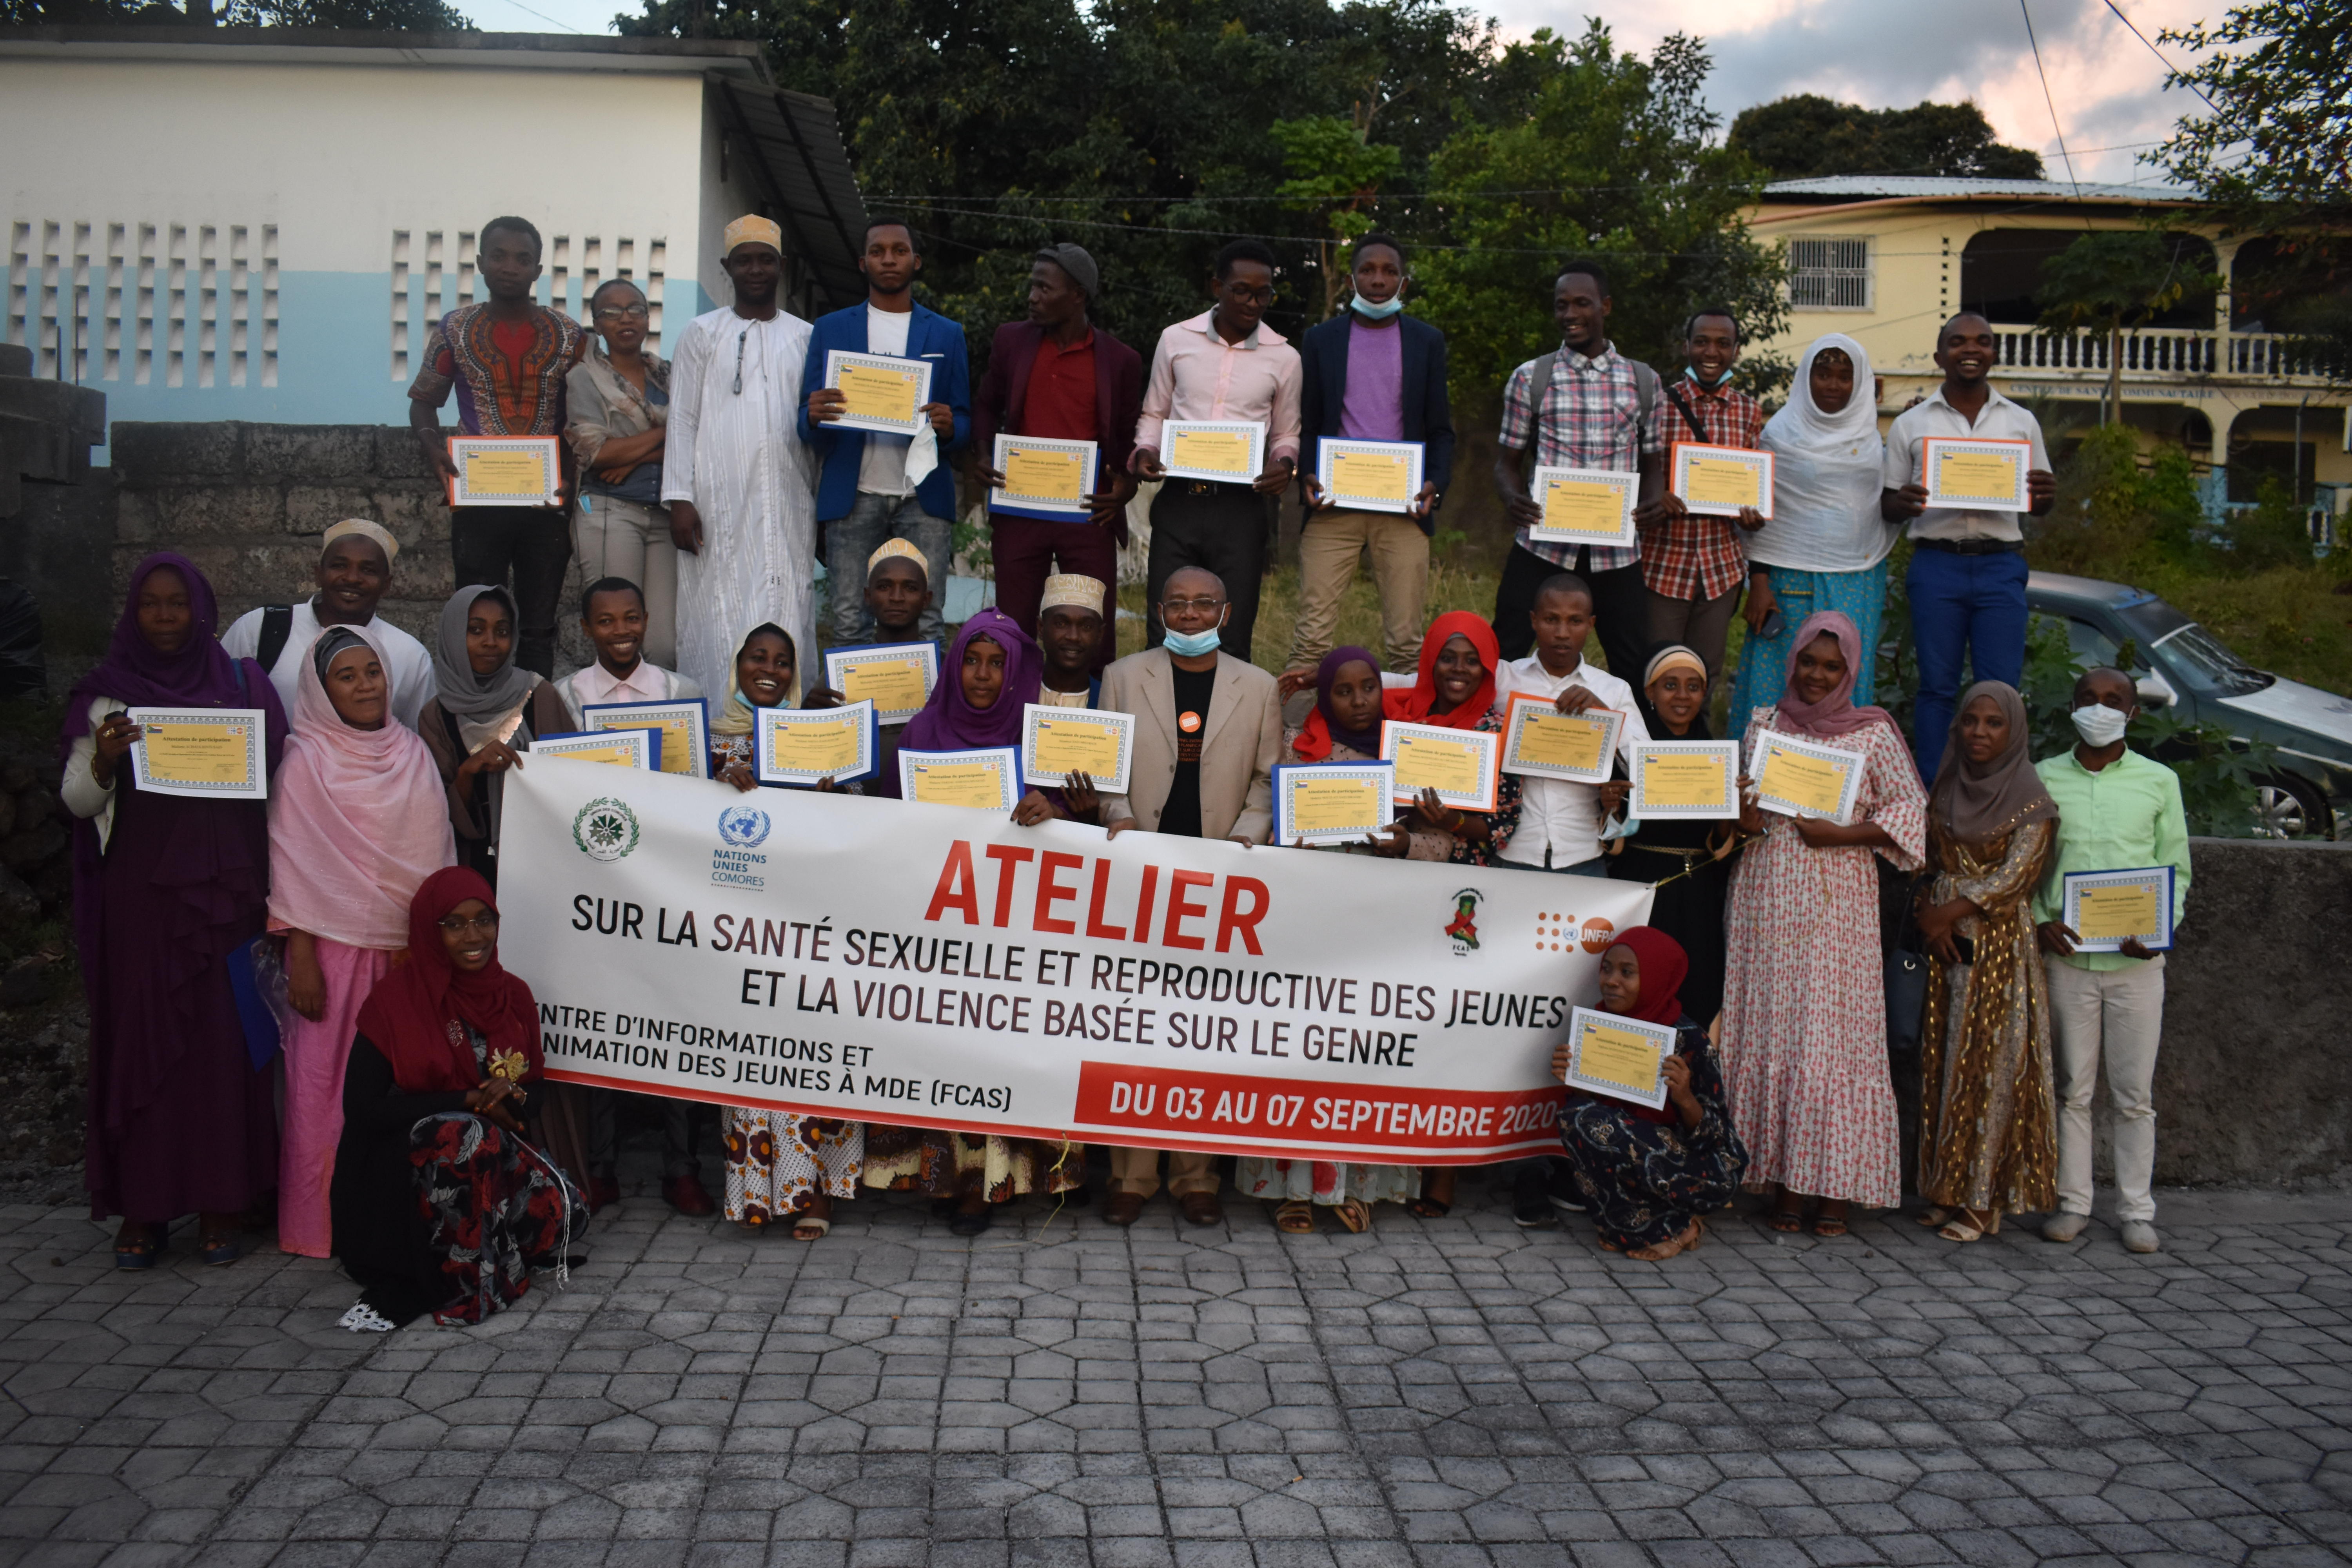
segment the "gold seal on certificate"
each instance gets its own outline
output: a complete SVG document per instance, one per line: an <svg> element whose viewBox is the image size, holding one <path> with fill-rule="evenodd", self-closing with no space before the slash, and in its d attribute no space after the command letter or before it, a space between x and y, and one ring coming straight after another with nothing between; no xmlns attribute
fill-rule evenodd
<svg viewBox="0 0 2352 1568"><path fill-rule="evenodd" d="M1518 691L1507 699L1502 770L1523 775L1592 784L1608 782L1625 717L1621 711L1595 708L1573 715L1559 713L1553 700Z"/></svg>
<svg viewBox="0 0 2352 1568"><path fill-rule="evenodd" d="M553 506L562 485L562 470L556 437L500 437L453 436L446 442L455 474L448 480L448 500L451 506Z"/></svg>
<svg viewBox="0 0 2352 1568"><path fill-rule="evenodd" d="M1772 515L1774 458L1769 451L1695 443L1674 443L1670 451L1670 489L1692 514L1736 517L1745 508L1752 508L1769 520Z"/></svg>
<svg viewBox="0 0 2352 1568"><path fill-rule="evenodd" d="M1808 738L1768 730L1759 734L1748 768L1761 809L1789 816L1848 823L1868 763L1865 753L1826 745Z"/></svg>
<svg viewBox="0 0 2352 1568"><path fill-rule="evenodd" d="M554 756L653 772L659 771L663 731L656 727L615 728L589 731L563 732L538 736L532 741L530 754L534 757Z"/></svg>
<svg viewBox="0 0 2352 1568"><path fill-rule="evenodd" d="M1963 510L2025 511L2031 506L2027 477L2032 464L2031 441L1993 438L1929 437L1920 439L1921 481L1927 490L1927 506Z"/></svg>
<svg viewBox="0 0 2352 1568"><path fill-rule="evenodd" d="M876 770L877 726L873 702L858 701L836 708L818 710L757 709L755 772L760 783L812 786L826 779L840 783L865 778Z"/></svg>
<svg viewBox="0 0 2352 1568"><path fill-rule="evenodd" d="M1409 513L1423 486L1423 447L1418 443L1349 440L1333 437L1318 441L1317 452L1317 480L1328 500L1341 509Z"/></svg>
<svg viewBox="0 0 2352 1568"><path fill-rule="evenodd" d="M1168 421L1163 425L1160 461L1168 477L1248 484L1254 482L1265 467L1266 427L1261 421Z"/></svg>
<svg viewBox="0 0 2352 1568"><path fill-rule="evenodd" d="M1276 814L1274 842L1283 845L1351 843L1381 834L1391 822L1395 772L1392 764L1381 763L1279 764L1274 771Z"/></svg>
<svg viewBox="0 0 2352 1568"><path fill-rule="evenodd" d="M130 752L135 787L145 793L200 798L258 800L268 799L268 775L265 758L266 721L263 710L242 709L183 709L142 707L128 709L126 716L141 731Z"/></svg>
<svg viewBox="0 0 2352 1568"><path fill-rule="evenodd" d="M1023 437L999 433L994 439L993 466L1004 476L1005 483L990 493L992 510L1013 510L1024 514L1042 512L1074 519L1086 517L1090 510L1089 495L1096 477L1097 447L1094 442Z"/></svg>
<svg viewBox="0 0 2352 1568"><path fill-rule="evenodd" d="M938 752L901 750L897 753L902 799L922 803L1010 812L1018 802L1020 793L1017 749L1004 747L952 752Z"/></svg>
<svg viewBox="0 0 2352 1568"><path fill-rule="evenodd" d="M1129 787L1134 720L1131 714L1102 710L1067 709L1032 703L1024 705L1021 751L1023 782L1047 788L1063 786L1071 773L1086 773L1100 795L1124 795Z"/></svg>
<svg viewBox="0 0 2352 1568"><path fill-rule="evenodd" d="M834 350L827 352L824 386L842 393L845 405L833 423L836 427L908 436L916 435L928 420L921 408L929 399L932 365L926 360Z"/></svg>
<svg viewBox="0 0 2352 1568"><path fill-rule="evenodd" d="M1444 726L1389 721L1381 728L1381 759L1395 763L1395 799L1409 805L1425 789L1434 789L1441 803L1462 809L1487 812L1496 810L1502 738L1499 732L1457 730Z"/></svg>
<svg viewBox="0 0 2352 1568"><path fill-rule="evenodd" d="M847 702L872 701L878 724L904 723L923 708L938 680L938 646L929 641L834 648L824 655L825 684L842 694Z"/></svg>
<svg viewBox="0 0 2352 1568"><path fill-rule="evenodd" d="M582 710L583 728L590 732L635 728L652 728L660 731L659 772L704 778L708 765L707 711L703 699L661 702L592 705Z"/></svg>
<svg viewBox="0 0 2352 1568"><path fill-rule="evenodd" d="M2061 922L2076 934L2075 951L2084 952L2120 952L2126 941L2135 940L2152 952L2168 951L2173 944L2175 868L2167 866L2108 871L2072 872L2063 875Z"/></svg>
<svg viewBox="0 0 2352 1568"><path fill-rule="evenodd" d="M1674 1028L1580 1006L1570 1010L1569 1059L1565 1080L1570 1088L1662 1110L1668 1099L1663 1070L1664 1061L1678 1047L1677 1033Z"/></svg>
<svg viewBox="0 0 2352 1568"><path fill-rule="evenodd" d="M1632 769L1633 787L1627 809L1630 816L1643 818L1735 819L1739 814L1737 784L1739 764L1739 742L1646 742L1634 746Z"/></svg>
<svg viewBox="0 0 2352 1568"><path fill-rule="evenodd" d="M1640 479L1635 472L1559 467L1538 467L1533 474L1530 494L1543 513L1541 522L1528 529L1529 539L1546 542L1629 546L1636 542L1633 512Z"/></svg>

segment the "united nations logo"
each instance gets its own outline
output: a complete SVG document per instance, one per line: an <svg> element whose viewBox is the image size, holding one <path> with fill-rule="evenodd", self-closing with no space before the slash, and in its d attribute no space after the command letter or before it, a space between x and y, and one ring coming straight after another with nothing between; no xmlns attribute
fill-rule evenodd
<svg viewBox="0 0 2352 1568"><path fill-rule="evenodd" d="M636 847L641 835L637 820L629 805L617 798L599 797L585 804L574 817L573 833L576 845L585 854L597 861L609 862L624 858Z"/></svg>
<svg viewBox="0 0 2352 1568"><path fill-rule="evenodd" d="M759 847L770 834L772 824L769 815L757 807L746 805L732 805L721 811L717 828L722 841L736 848L748 849Z"/></svg>

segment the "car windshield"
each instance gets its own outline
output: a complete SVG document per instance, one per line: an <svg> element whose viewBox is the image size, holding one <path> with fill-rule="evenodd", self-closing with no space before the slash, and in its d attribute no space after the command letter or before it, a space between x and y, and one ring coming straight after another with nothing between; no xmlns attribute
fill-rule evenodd
<svg viewBox="0 0 2352 1568"><path fill-rule="evenodd" d="M2192 684L2201 690L2224 697L2247 695L2273 684L2276 677L2252 668L2205 628L2189 622L2157 645Z"/></svg>

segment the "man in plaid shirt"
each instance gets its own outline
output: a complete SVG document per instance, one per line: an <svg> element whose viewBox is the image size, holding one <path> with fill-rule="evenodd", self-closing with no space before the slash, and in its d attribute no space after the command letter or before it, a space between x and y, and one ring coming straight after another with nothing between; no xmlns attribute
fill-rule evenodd
<svg viewBox="0 0 2352 1568"><path fill-rule="evenodd" d="M1506 661L1525 658L1533 647L1531 615L1540 584L1559 572L1574 571L1589 584L1604 658L1613 671L1637 670L1647 638L1647 603L1639 563L1640 548L1532 542L1528 530L1541 522L1541 506L1529 491L1529 477L1536 467L1572 467L1640 473L1639 525L1656 516L1664 479L1658 377L1654 369L1616 353L1605 332L1611 304L1607 277L1598 264L1569 263L1555 281L1554 315L1563 338L1559 352L1518 366L1507 384L1494 479L1517 531L1498 586L1493 626ZM1537 370L1548 363L1548 374L1538 386Z"/></svg>
<svg viewBox="0 0 2352 1568"><path fill-rule="evenodd" d="M1746 563L1738 534L1763 527L1766 521L1755 508L1743 508L1738 519L1690 513L1670 489L1655 503L1656 520L1641 530L1641 563L1645 592L1648 642L1683 643L1704 659L1711 682L1721 680L1729 621L1738 608ZM1664 446L1685 443L1755 448L1759 443L1764 416L1756 400L1728 384L1741 345L1739 324L1727 309L1710 308L1692 315L1685 329L1686 366L1679 381L1666 385L1661 418Z"/></svg>

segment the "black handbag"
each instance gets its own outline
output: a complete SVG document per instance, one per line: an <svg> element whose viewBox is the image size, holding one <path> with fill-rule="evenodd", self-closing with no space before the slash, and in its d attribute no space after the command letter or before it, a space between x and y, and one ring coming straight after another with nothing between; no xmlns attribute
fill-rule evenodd
<svg viewBox="0 0 2352 1568"><path fill-rule="evenodd" d="M1894 940L1884 955L1884 980L1888 1051L1891 1057L1916 1058L1920 1052L1930 975L1929 957L1917 947L1914 918L1916 885L1906 889Z"/></svg>

